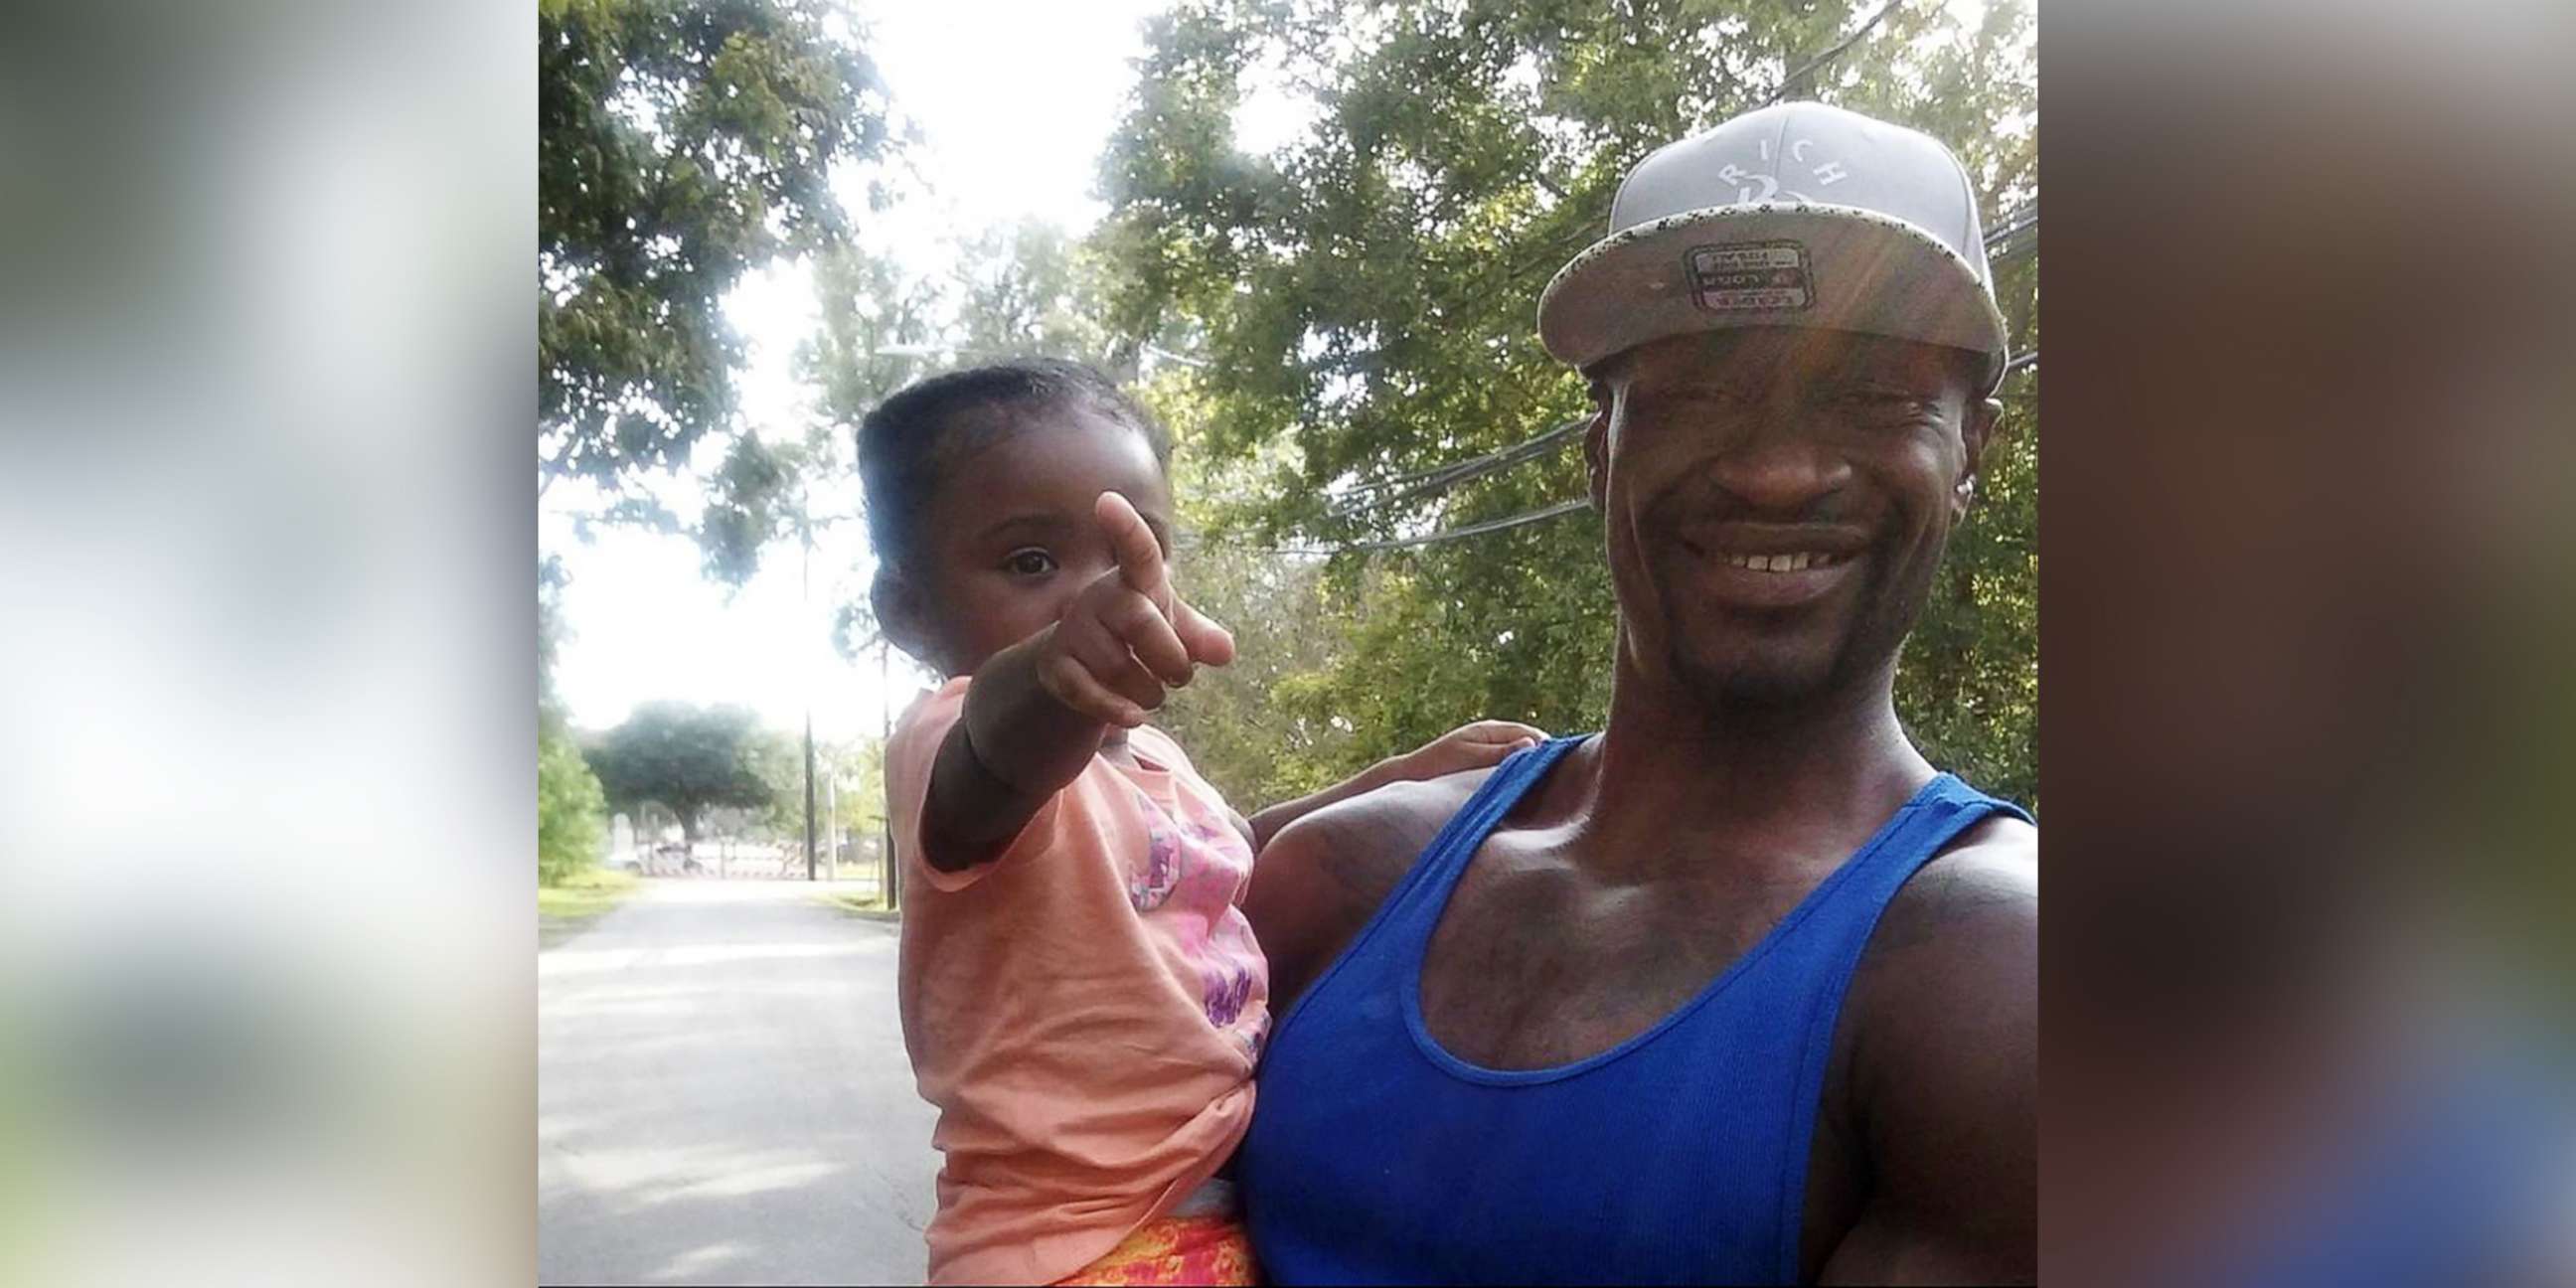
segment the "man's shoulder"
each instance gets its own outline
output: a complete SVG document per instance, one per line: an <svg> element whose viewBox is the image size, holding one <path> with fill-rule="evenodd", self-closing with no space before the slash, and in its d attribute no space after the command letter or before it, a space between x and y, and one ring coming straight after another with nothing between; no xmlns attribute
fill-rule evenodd
<svg viewBox="0 0 2576 1288"><path fill-rule="evenodd" d="M2037 828L2014 817L1997 817L1980 822L1927 862L1887 905L1864 954L1848 1000L1864 1065L1875 1065L1880 1087L1936 1090L1944 1079L1931 1074L1930 1066L1973 1065L1953 1072L1979 1079L2035 1057L2038 995L2038 871Z"/></svg>
<svg viewBox="0 0 2576 1288"><path fill-rule="evenodd" d="M1860 1225L1840 1236L1824 1279L1885 1281L1899 1260L1953 1267L1940 1273L1965 1280L2025 1281L2030 1214L2036 1211L2038 964L2036 829L2016 818L1981 821L1926 863L1886 906L1852 979L1836 1034L1825 1111L1866 1157L1852 1163L1867 1180Z"/></svg>
<svg viewBox="0 0 2576 1288"><path fill-rule="evenodd" d="M1888 903L1871 940L1864 965L1903 982L1928 969L1954 985L1964 976L1986 978L2035 970L2038 915L2038 835L2036 827L2012 816L1995 816L1978 823L1928 860Z"/></svg>
<svg viewBox="0 0 2576 1288"><path fill-rule="evenodd" d="M1844 1279L1884 1279L1892 1247L1983 1268L1960 1276L2020 1280L2036 1193L2038 965L2036 829L2017 818L1982 821L1925 864L1887 905L1853 978L1837 1033L1829 1109L1867 1153L1869 1239L1855 1231L1834 1255Z"/></svg>
<svg viewBox="0 0 2576 1288"><path fill-rule="evenodd" d="M1899 892L1889 909L1890 916L1904 911L1945 921L1965 917L2009 921L2026 917L2035 921L2038 896L2038 830L2034 825L2009 815L1994 815L1974 825L1931 858Z"/></svg>
<svg viewBox="0 0 2576 1288"><path fill-rule="evenodd" d="M1398 781L1312 811L1284 827L1263 850L1263 863L1277 859L1315 867L1319 873L1346 887L1382 887L1392 885L1494 770L1485 768L1430 779Z"/></svg>
<svg viewBox="0 0 2576 1288"><path fill-rule="evenodd" d="M1243 906L1272 968L1272 1006L1282 1014L1353 938L1405 876L1423 850L1493 771L1475 770L1430 780L1398 782L1312 811L1284 827L1257 855L1252 884Z"/></svg>

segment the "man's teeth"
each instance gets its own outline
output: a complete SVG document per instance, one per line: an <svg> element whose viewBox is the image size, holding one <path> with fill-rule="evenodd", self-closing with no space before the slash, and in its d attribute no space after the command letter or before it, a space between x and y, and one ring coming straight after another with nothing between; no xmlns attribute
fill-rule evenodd
<svg viewBox="0 0 2576 1288"><path fill-rule="evenodd" d="M1844 556L1817 552L1798 552L1783 554L1744 554L1724 553L1721 557L1731 566L1759 571L1776 572L1791 572L1826 566L1841 562Z"/></svg>

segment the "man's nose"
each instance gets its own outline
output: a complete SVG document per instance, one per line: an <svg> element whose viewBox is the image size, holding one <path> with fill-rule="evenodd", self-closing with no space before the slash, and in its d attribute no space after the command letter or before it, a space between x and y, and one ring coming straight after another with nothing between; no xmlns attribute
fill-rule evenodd
<svg viewBox="0 0 2576 1288"><path fill-rule="evenodd" d="M1807 423L1809 412L1802 407L1773 407L1725 443L1710 465L1712 480L1754 510L1766 513L1795 514L1845 486L1850 477L1850 465Z"/></svg>

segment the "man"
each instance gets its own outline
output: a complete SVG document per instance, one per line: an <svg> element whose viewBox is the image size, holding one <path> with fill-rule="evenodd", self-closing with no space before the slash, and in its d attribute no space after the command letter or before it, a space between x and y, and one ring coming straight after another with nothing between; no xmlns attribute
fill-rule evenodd
<svg viewBox="0 0 2576 1288"><path fill-rule="evenodd" d="M1591 379L1597 410L1586 440L1592 502L1603 515L1619 618L1613 699L1603 733L1534 748L1496 770L1389 789L1308 815L1264 853L1246 906L1271 960L1278 1015L1240 1168L1257 1252L1278 1282L2000 1282L2035 1278L2036 831L2014 810L1936 772L1909 742L1891 706L1897 655L1971 496L2006 354L1969 181L1947 149L1922 135L1815 103L1752 112L1651 155L1623 183L1606 238L1565 266L1540 305L1542 340Z"/></svg>

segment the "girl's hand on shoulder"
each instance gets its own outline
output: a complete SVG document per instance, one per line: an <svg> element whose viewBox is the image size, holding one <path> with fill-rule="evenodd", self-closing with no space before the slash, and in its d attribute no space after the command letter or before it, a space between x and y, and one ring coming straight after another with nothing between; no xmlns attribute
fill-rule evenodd
<svg viewBox="0 0 2576 1288"><path fill-rule="evenodd" d="M1391 762L1395 778L1413 780L1425 780L1460 772L1494 766L1513 753L1546 740L1549 734L1533 726L1506 720L1485 720L1464 725Z"/></svg>

